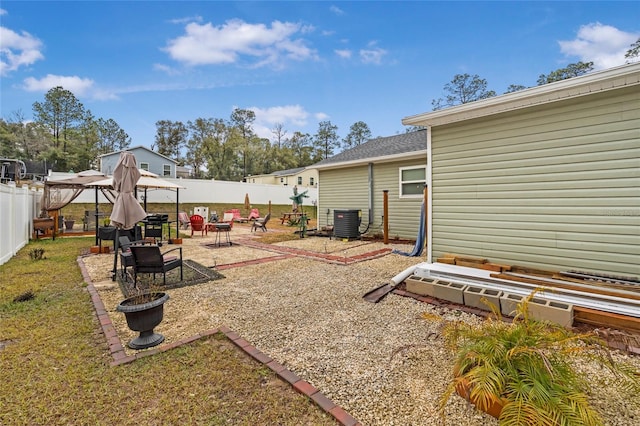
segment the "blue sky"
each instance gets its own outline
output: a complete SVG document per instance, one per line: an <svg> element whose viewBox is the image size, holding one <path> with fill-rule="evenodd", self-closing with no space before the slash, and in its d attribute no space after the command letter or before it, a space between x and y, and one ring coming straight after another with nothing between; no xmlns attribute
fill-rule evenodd
<svg viewBox="0 0 640 426"><path fill-rule="evenodd" d="M132 145L152 146L156 121L166 119L186 122L200 117L228 119L234 107L256 111L255 131L262 137L272 138L271 129L280 122L290 136L295 130L315 134L320 121L331 120L343 139L355 121L366 121L374 136L388 136L405 131L400 119L432 110L431 100L444 96L443 86L459 73L477 74L488 81L488 88L502 94L510 84L534 86L539 75L578 61L593 61L597 70L623 64L625 51L640 37L640 2L367 2L216 2L133 1L129 2L3 1L0 5L0 86L1 116L6 119L18 110L31 120L33 102L43 100L45 92L58 84L71 91L97 117L114 119L132 138Z"/></svg>

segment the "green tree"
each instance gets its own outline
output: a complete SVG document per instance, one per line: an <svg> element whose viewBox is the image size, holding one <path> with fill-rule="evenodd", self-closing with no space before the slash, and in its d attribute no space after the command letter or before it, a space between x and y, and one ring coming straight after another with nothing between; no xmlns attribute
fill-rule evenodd
<svg viewBox="0 0 640 426"><path fill-rule="evenodd" d="M215 129L215 121L212 117L208 119L198 118L194 121L187 121L187 127L190 133L186 145L187 150L186 155L186 163L192 167L195 177L199 178L203 176L203 167L205 166L207 157L205 148L210 140L214 137Z"/></svg>
<svg viewBox="0 0 640 426"><path fill-rule="evenodd" d="M334 149L338 147L339 140L338 138L337 131L338 127L334 125L329 121L321 121L319 124L318 130L314 138L315 146L322 151L323 155L322 159L326 159L333 155Z"/></svg>
<svg viewBox="0 0 640 426"><path fill-rule="evenodd" d="M523 85L522 85L513 84L509 85L505 93L511 93L522 90L526 89L527 87Z"/></svg>
<svg viewBox="0 0 640 426"><path fill-rule="evenodd" d="M249 166L250 164L250 158L252 149L252 145L255 145L255 140L252 126L255 119L255 112L248 110L236 108L233 111L231 115L231 124L238 129L240 138L240 148L239 153L241 157L243 177L247 176L251 171Z"/></svg>
<svg viewBox="0 0 640 426"><path fill-rule="evenodd" d="M447 93L444 99L440 98L432 101L433 110L439 110L444 108L488 98L496 96L496 92L492 90L487 90L487 80L481 78L477 75L472 75L466 73L455 75L452 81L444 85L444 91Z"/></svg>
<svg viewBox="0 0 640 426"><path fill-rule="evenodd" d="M98 151L102 154L115 151L120 151L128 148L131 144L131 139L128 134L124 131L114 119L110 118L107 121L100 117L97 122Z"/></svg>
<svg viewBox="0 0 640 426"><path fill-rule="evenodd" d="M286 168L291 168L302 167L315 163L313 154L314 150L312 138L309 134L297 131L285 142L286 156L291 157L291 161Z"/></svg>
<svg viewBox="0 0 640 426"><path fill-rule="evenodd" d="M157 149L158 153L164 155L177 161L181 161L180 149L185 146L188 134L188 130L184 124L180 121L161 120L156 122L156 126L157 130L154 144L152 146L153 150Z"/></svg>
<svg viewBox="0 0 640 426"><path fill-rule="evenodd" d="M54 143L54 148L60 148L62 140L62 151L67 153L67 146L71 132L83 119L85 115L84 107L75 96L72 92L64 89L60 85L51 89L46 93L44 102L34 102L33 109L35 120L50 129Z"/></svg>
<svg viewBox="0 0 640 426"><path fill-rule="evenodd" d="M351 148L359 145L363 143L372 138L371 132L368 126L364 121L358 121L351 125L349 134L343 139L343 149Z"/></svg>
<svg viewBox="0 0 640 426"><path fill-rule="evenodd" d="M560 68L554 71L551 71L548 75L542 74L538 77L537 84L542 85L575 77L583 75L593 70L593 62L579 62L571 64L564 68Z"/></svg>
<svg viewBox="0 0 640 426"><path fill-rule="evenodd" d="M426 129L426 127L424 126L407 126L405 129L405 133L409 133L417 131Z"/></svg>
<svg viewBox="0 0 640 426"><path fill-rule="evenodd" d="M207 138L203 140L203 153L207 170L207 177L219 180L230 180L232 177L233 158L235 149L232 135L233 131L232 127L222 119L217 118L212 120L212 127Z"/></svg>
<svg viewBox="0 0 640 426"><path fill-rule="evenodd" d="M627 59L626 63L631 63L635 61L639 56L640 58L640 38L638 38L638 40L632 44L627 52L626 51L625 58Z"/></svg>
<svg viewBox="0 0 640 426"><path fill-rule="evenodd" d="M0 157L7 158L18 158L17 137L10 123L1 118L0 119Z"/></svg>

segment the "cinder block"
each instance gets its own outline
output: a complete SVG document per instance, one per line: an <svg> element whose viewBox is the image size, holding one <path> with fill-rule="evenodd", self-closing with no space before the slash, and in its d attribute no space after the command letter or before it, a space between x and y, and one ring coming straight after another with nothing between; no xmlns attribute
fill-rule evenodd
<svg viewBox="0 0 640 426"><path fill-rule="evenodd" d="M483 310L490 311L492 307L489 305L494 305L499 311L500 307L500 298L504 293L500 290L489 289L480 287L468 286L464 291L464 304L467 306L478 308ZM483 302L483 297L487 303Z"/></svg>
<svg viewBox="0 0 640 426"><path fill-rule="evenodd" d="M573 324L573 305L562 302L553 301L539 297L534 297L529 301L527 310L530 318L542 321L548 321L566 327L571 327ZM509 294L505 294L500 299L501 311L503 315L513 316L516 309L516 305L524 299L524 296Z"/></svg>
<svg viewBox="0 0 640 426"><path fill-rule="evenodd" d="M464 295L463 293L467 286L463 284L439 280L433 283L433 296L439 299L445 300L456 303L460 304L464 304Z"/></svg>
<svg viewBox="0 0 640 426"><path fill-rule="evenodd" d="M406 286L407 291L419 295L433 297L433 283L437 281L436 279L424 277L420 277L416 275L412 275L405 280Z"/></svg>
<svg viewBox="0 0 640 426"><path fill-rule="evenodd" d="M500 306L502 315L507 316L514 316L517 304L523 300L522 296L515 294L504 294L500 299Z"/></svg>

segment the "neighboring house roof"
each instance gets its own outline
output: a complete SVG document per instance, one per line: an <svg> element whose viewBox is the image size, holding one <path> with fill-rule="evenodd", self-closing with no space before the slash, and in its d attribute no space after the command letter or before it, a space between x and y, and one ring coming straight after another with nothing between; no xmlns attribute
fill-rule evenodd
<svg viewBox="0 0 640 426"><path fill-rule="evenodd" d="M165 158L167 160L177 164L177 161L143 146L134 146L136 147L131 147L120 151L116 151L104 154L98 156L99 158L107 156L111 156L122 152L129 151L129 152L142 149L154 154L155 155Z"/></svg>
<svg viewBox="0 0 640 426"><path fill-rule="evenodd" d="M275 171L270 174L278 177L283 176L288 176L297 174L305 170L305 167L298 167L300 168L295 168L291 169L276 171Z"/></svg>
<svg viewBox="0 0 640 426"><path fill-rule="evenodd" d="M639 62L567 79L478 101L463 104L441 110L406 117L401 121L404 125L427 126L437 126L496 114L578 97L634 85L640 84L640 62Z"/></svg>
<svg viewBox="0 0 640 426"><path fill-rule="evenodd" d="M318 169L344 167L372 162L391 161L410 156L422 155L426 155L427 149L427 134L426 130L419 130L410 132L387 137L381 137L370 140L362 144L342 152L336 155L321 161L309 167Z"/></svg>
<svg viewBox="0 0 640 426"><path fill-rule="evenodd" d="M267 177L274 178L287 176L291 176L299 173L305 170L307 167L301 167L297 168L289 169L276 171L266 174L250 175L246 178L262 178Z"/></svg>

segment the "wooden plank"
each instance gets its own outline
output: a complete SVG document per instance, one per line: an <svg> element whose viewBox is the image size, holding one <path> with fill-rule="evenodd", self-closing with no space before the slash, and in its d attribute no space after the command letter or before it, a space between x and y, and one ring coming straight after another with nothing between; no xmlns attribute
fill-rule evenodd
<svg viewBox="0 0 640 426"><path fill-rule="evenodd" d="M516 265L511 265L511 272L516 273L530 275L547 276L551 277L555 272L553 271L538 269L524 266Z"/></svg>
<svg viewBox="0 0 640 426"><path fill-rule="evenodd" d="M471 263L480 264L489 263L488 259L484 258L475 257L469 256L461 256L459 255L455 257L456 261L456 264L459 264L459 262Z"/></svg>
<svg viewBox="0 0 640 426"><path fill-rule="evenodd" d="M442 257L437 259L437 262L447 264L456 265L455 258L453 258Z"/></svg>
<svg viewBox="0 0 640 426"><path fill-rule="evenodd" d="M611 328L633 332L637 333L640 332L640 318L633 317L591 309L579 306L574 306L574 323L578 322L594 326Z"/></svg>
<svg viewBox="0 0 640 426"><path fill-rule="evenodd" d="M611 296L620 297L636 300L640 300L640 294L626 294L622 297L619 292L614 291L610 291L605 288L596 287L594 286L587 288L580 286L576 286L569 282L565 283L556 282L552 283L537 279L534 276L528 277L515 276L510 273L502 273L498 274L491 274L491 278L496 278L532 284L540 287L553 288L560 288L578 291Z"/></svg>
<svg viewBox="0 0 640 426"><path fill-rule="evenodd" d="M560 280L594 286L621 290L635 292L640 292L640 285L626 284L614 283L602 282L604 281L587 280L565 276L561 274L554 274L552 278Z"/></svg>

